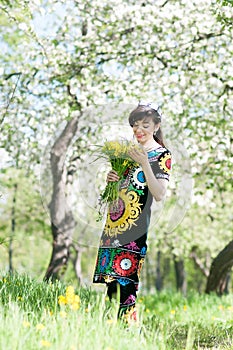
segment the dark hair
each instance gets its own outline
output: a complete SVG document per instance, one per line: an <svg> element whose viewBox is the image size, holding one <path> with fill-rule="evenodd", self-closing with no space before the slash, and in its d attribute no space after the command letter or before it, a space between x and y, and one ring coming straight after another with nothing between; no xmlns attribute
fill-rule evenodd
<svg viewBox="0 0 233 350"><path fill-rule="evenodd" d="M129 123L132 128L134 124L134 123L139 120L142 120L146 118L151 118L155 125L161 122L161 116L156 110L151 108L152 107L141 105L140 105L130 113L129 118ZM160 126L158 130L153 136L154 140L164 147L165 147L163 139L163 134Z"/></svg>

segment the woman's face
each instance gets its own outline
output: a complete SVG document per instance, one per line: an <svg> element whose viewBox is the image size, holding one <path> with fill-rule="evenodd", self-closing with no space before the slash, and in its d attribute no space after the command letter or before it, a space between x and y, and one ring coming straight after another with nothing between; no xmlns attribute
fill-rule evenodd
<svg viewBox="0 0 233 350"><path fill-rule="evenodd" d="M158 130L159 126L159 124L155 124L152 119L153 118L147 117L144 118L144 119L136 121L135 122L132 128L135 136L138 142L143 145L147 142L153 140L153 136L154 132Z"/></svg>

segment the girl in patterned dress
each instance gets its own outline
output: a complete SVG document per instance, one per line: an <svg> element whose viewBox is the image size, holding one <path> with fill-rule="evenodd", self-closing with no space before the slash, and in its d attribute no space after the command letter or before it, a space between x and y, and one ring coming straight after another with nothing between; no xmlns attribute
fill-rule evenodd
<svg viewBox="0 0 233 350"><path fill-rule="evenodd" d="M132 147L129 152L129 156L139 165L129 169L125 172L119 188L119 197L117 207L109 205L106 221L99 246L93 280L94 283L105 283L107 286L107 293L111 301L116 294L119 287L120 292L120 304L118 313L118 317L123 317L136 320L136 314L135 305L137 294L140 273L145 257L147 249L147 235L151 212L151 207L153 198L157 201L162 200L165 195L168 183L171 166L171 155L169 150L164 146L161 128L161 115L157 108L151 103L139 103L138 107L131 112L129 116L129 123L138 142L142 147ZM111 170L107 176L107 182L115 181L119 181L119 176L115 171Z"/></svg>

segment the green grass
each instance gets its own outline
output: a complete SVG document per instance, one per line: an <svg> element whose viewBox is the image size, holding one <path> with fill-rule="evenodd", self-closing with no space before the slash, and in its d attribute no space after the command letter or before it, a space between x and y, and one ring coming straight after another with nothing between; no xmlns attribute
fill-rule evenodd
<svg viewBox="0 0 233 350"><path fill-rule="evenodd" d="M157 294L138 297L139 324L127 327L116 320L117 303L110 305L105 295L83 288L76 289L75 293L80 296L80 307L75 311L68 305L58 305L58 295L65 295L67 286L59 282L52 284L36 281L25 275L9 274L0 276L0 349L8 350L35 350L40 349L63 350L116 350L141 349L170 350L216 349L233 349L233 294L219 298L214 295L200 295L193 293L186 298L177 293L165 292Z"/></svg>

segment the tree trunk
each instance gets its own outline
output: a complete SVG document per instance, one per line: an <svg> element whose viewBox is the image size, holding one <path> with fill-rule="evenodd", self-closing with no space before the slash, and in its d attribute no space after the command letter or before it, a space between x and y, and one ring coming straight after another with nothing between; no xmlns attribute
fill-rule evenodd
<svg viewBox="0 0 233 350"><path fill-rule="evenodd" d="M224 285L225 285L223 289L223 294L229 294L230 290L231 280L231 272L229 271L226 276Z"/></svg>
<svg viewBox="0 0 233 350"><path fill-rule="evenodd" d="M206 289L205 292L208 293L213 292L217 292L221 296L224 292L226 286L227 278L228 273L230 272L233 265L233 239L217 256L213 261L211 266L209 275L207 281Z"/></svg>
<svg viewBox="0 0 233 350"><path fill-rule="evenodd" d="M198 256L196 252L196 247L193 247L190 254L190 258L194 261L195 266L200 270L205 277L208 277L209 273L209 269L202 261Z"/></svg>
<svg viewBox="0 0 233 350"><path fill-rule="evenodd" d="M157 291L161 291L163 286L163 283L161 271L161 251L159 251L157 252L156 261L156 278L155 283L156 289Z"/></svg>
<svg viewBox="0 0 233 350"><path fill-rule="evenodd" d="M184 261L182 260L176 260L175 256L174 258L174 262L176 281L176 287L178 291L182 292L183 295L186 295L187 289L186 274L184 265Z"/></svg>
<svg viewBox="0 0 233 350"><path fill-rule="evenodd" d="M77 115L67 123L65 128L54 144L51 150L51 160L50 158L53 181L53 189L52 198L49 207L50 211L52 235L53 235L53 248L50 262L44 278L46 281L50 280L59 279L64 275L70 255L70 248L72 241L73 232L76 225L72 212L68 206L66 192L66 183L65 179L66 175L65 168L65 159L68 148L77 130L80 115Z"/></svg>

